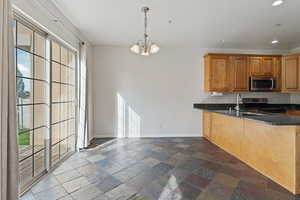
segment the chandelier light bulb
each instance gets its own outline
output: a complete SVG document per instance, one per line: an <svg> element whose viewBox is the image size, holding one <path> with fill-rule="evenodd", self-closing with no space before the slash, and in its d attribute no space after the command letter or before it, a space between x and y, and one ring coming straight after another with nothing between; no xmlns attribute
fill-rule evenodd
<svg viewBox="0 0 300 200"><path fill-rule="evenodd" d="M136 54L140 54L140 48L138 44L133 44L130 48L130 50Z"/></svg>
<svg viewBox="0 0 300 200"><path fill-rule="evenodd" d="M153 54L154 54L158 53L160 49L159 46L154 43L153 43L150 48L150 52Z"/></svg>

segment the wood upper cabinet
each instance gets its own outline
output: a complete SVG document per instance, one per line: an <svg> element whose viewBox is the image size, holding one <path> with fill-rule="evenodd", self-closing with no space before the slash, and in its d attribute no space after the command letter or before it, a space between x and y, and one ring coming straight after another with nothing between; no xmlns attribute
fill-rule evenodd
<svg viewBox="0 0 300 200"><path fill-rule="evenodd" d="M280 57L277 57L273 58L273 76L275 79L276 91L280 91L282 88L282 79L281 75L282 67L282 58Z"/></svg>
<svg viewBox="0 0 300 200"><path fill-rule="evenodd" d="M283 57L282 76L282 90L285 91L289 91L294 92L299 91L300 87L299 88L300 84L299 82L300 80L300 74L299 65L300 55L288 55Z"/></svg>
<svg viewBox="0 0 300 200"><path fill-rule="evenodd" d="M274 65L275 65L274 61L274 57L264 57L266 56L261 57L257 56L258 57L251 57L253 56L249 57L249 64L250 72L250 76L274 76Z"/></svg>
<svg viewBox="0 0 300 200"><path fill-rule="evenodd" d="M260 57L250 57L248 58L249 60L249 65L250 75L253 76L257 76L262 75L262 58Z"/></svg>
<svg viewBox="0 0 300 200"><path fill-rule="evenodd" d="M228 56L221 55L211 56L209 55L205 57L205 91L214 92L212 91L219 92L224 92L229 91L229 60Z"/></svg>
<svg viewBox="0 0 300 200"><path fill-rule="evenodd" d="M261 71L262 75L270 76L274 76L274 68L275 66L274 57L264 57L262 58L262 62Z"/></svg>
<svg viewBox="0 0 300 200"><path fill-rule="evenodd" d="M205 59L205 91L210 92L245 92L249 91L249 78L252 76L271 77L275 78L276 84L276 91L280 91L282 86L282 80L281 76L282 72L281 68L281 55L260 55L238 54L208 54L204 57ZM299 74L297 70L297 72L290 72L295 76ZM300 85L300 77L297 81L297 86Z"/></svg>
<svg viewBox="0 0 300 200"><path fill-rule="evenodd" d="M244 91L248 91L249 89L248 72L247 61L247 57L245 56L231 56L230 59L230 83L231 81L230 87L231 91L236 92Z"/></svg>

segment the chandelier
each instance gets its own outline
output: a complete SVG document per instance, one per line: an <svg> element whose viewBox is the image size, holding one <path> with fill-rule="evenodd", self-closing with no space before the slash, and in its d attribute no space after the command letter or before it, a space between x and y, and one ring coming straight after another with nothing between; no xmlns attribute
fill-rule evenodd
<svg viewBox="0 0 300 200"><path fill-rule="evenodd" d="M147 56L158 53L160 49L158 45L152 42L149 38L149 36L147 32L148 21L148 17L147 15L150 10L149 7L144 7L143 6L142 11L144 14L144 39L138 41L130 47L130 49L133 53L144 56Z"/></svg>

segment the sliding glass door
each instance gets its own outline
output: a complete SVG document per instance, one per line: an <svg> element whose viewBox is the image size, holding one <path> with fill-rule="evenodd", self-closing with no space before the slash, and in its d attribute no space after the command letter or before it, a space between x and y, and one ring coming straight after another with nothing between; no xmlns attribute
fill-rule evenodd
<svg viewBox="0 0 300 200"><path fill-rule="evenodd" d="M75 123L76 119L75 110L75 97L76 93L75 86L76 53L59 43L49 39L46 33L38 29L31 24L17 18L14 22L15 50L16 60L16 79L18 130L19 164L20 174L20 190L22 191L40 177L61 160L75 151L75 140L76 132Z"/></svg>
<svg viewBox="0 0 300 200"><path fill-rule="evenodd" d="M75 53L69 49L61 45L57 42L51 40L51 66L52 70L51 75L51 83L52 87L51 94L52 101L51 106L52 115L51 120L51 128L52 132L51 139L51 162L53 166L59 161L65 157L70 152L74 152L75 142L75 75L75 68L76 64Z"/></svg>
<svg viewBox="0 0 300 200"><path fill-rule="evenodd" d="M16 87L17 93L17 105L18 127L19 160L20 176L20 187L22 188L32 181L32 179L42 174L46 170L45 161L45 138L49 130L48 122L49 114L49 105L48 101L49 97L49 78L47 72L46 45L46 37L43 33L35 31L27 26L17 21L15 23L15 32L16 38L15 42L17 81Z"/></svg>

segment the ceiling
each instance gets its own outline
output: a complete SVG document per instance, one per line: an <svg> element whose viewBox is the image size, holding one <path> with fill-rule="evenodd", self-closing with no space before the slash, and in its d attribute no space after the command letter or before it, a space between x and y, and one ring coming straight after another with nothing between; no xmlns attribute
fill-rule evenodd
<svg viewBox="0 0 300 200"><path fill-rule="evenodd" d="M143 15L140 8L145 5L149 6L151 10L149 14L149 26L150 38L162 46L169 47L191 47L214 48L258 49L271 49L288 50L300 46L300 0L285 0L285 3L278 7L271 7L273 0L53 0L62 12L94 45L109 45L128 46L139 39L142 39L143 33ZM280 40L280 43L275 45L271 44L272 39ZM281 24L281 26L276 26L276 24ZM172 23L168 23L171 19Z"/></svg>

